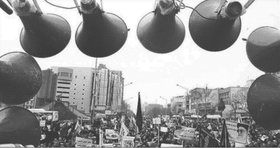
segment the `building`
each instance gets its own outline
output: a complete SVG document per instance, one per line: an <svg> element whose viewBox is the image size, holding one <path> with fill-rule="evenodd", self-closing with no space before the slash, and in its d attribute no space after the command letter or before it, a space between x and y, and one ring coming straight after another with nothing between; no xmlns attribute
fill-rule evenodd
<svg viewBox="0 0 280 148"><path fill-rule="evenodd" d="M121 71L115 71L107 69L105 65L102 65L97 69L85 67L52 67L53 71L58 75L57 80L56 92L55 94L56 98L61 100L64 104L75 108L79 111L88 115L90 115L92 108L97 112L103 113L107 110L117 111L121 111L122 102L123 96L124 79ZM92 104L96 104L93 107Z"/></svg>
<svg viewBox="0 0 280 148"><path fill-rule="evenodd" d="M218 100L219 98L218 93L218 89L199 88L195 88L191 90L189 95L188 98L190 103L191 108L189 112L192 114L204 115L205 114L215 114L217 103L218 105Z"/></svg>
<svg viewBox="0 0 280 148"><path fill-rule="evenodd" d="M33 98L26 102L25 101L24 107L27 108L38 108L43 106L51 102L55 99L55 96L57 76L51 69L46 69L48 70L42 70L42 83L41 87L38 92Z"/></svg>
<svg viewBox="0 0 280 148"><path fill-rule="evenodd" d="M103 66L99 66L99 68L96 74L97 76L95 82L96 80L96 94L94 94L95 97L94 102L95 106L95 110L98 112L102 112L106 110L110 110L120 112L121 110L122 102L123 98L124 80L122 76L122 72L120 71L116 71L107 69L106 66L102 65Z"/></svg>
<svg viewBox="0 0 280 148"><path fill-rule="evenodd" d="M178 114L182 112L182 113L186 113L185 112L187 108L186 103L187 102L186 100L186 96L174 96L176 97L172 97L171 100L171 113L174 114Z"/></svg>
<svg viewBox="0 0 280 148"><path fill-rule="evenodd" d="M230 87L224 88L219 89L219 100L223 100L225 104L225 109L223 112L223 116L227 117L231 117L236 116L236 111L239 110L247 110L247 93L249 88L247 87L243 87L238 86L234 87Z"/></svg>

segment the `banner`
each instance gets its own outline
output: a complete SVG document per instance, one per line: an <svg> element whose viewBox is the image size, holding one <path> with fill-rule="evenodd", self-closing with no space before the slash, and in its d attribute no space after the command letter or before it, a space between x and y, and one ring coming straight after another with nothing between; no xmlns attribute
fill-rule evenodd
<svg viewBox="0 0 280 148"><path fill-rule="evenodd" d="M179 145L171 144L163 143L162 142L161 147L165 147L170 148L177 147L180 148L178 147L183 148L183 145Z"/></svg>
<svg viewBox="0 0 280 148"><path fill-rule="evenodd" d="M130 147L130 148L134 147L134 138L136 137L124 136L122 139L122 146L120 147L125 147L126 148Z"/></svg>
<svg viewBox="0 0 280 148"><path fill-rule="evenodd" d="M112 115L112 111L110 110L105 110L105 115Z"/></svg>
<svg viewBox="0 0 280 148"><path fill-rule="evenodd" d="M229 135L229 140L232 141L239 143L246 144L247 144L247 139L249 127L249 125L243 123L239 123L231 121L226 121L226 123Z"/></svg>
<svg viewBox="0 0 280 148"><path fill-rule="evenodd" d="M82 138L80 137L76 137L76 139L75 144L76 142L75 147L92 147L92 140L90 139Z"/></svg>
<svg viewBox="0 0 280 148"><path fill-rule="evenodd" d="M183 129L177 130L173 133L179 138L185 140L193 140L195 136L195 128L185 127L181 128Z"/></svg>
<svg viewBox="0 0 280 148"><path fill-rule="evenodd" d="M153 118L153 124L161 124L161 119L159 118Z"/></svg>
<svg viewBox="0 0 280 148"><path fill-rule="evenodd" d="M119 138L119 136L117 132L112 129L106 129L105 132L106 139L110 139L115 140Z"/></svg>

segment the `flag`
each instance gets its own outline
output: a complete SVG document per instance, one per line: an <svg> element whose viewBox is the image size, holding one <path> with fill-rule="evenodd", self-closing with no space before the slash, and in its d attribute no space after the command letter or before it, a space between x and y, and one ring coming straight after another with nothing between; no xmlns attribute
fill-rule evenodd
<svg viewBox="0 0 280 148"><path fill-rule="evenodd" d="M75 126L74 131L79 134L81 132L81 128L82 128L79 122L79 120L77 120ZM69 134L69 131L68 132Z"/></svg>
<svg viewBox="0 0 280 148"><path fill-rule="evenodd" d="M138 100L137 111L136 118L136 122L139 132L141 132L142 128L143 120L141 107L141 103L140 92L138 92Z"/></svg>
<svg viewBox="0 0 280 148"><path fill-rule="evenodd" d="M126 126L122 120L121 123L121 127L120 132L120 136L127 136L129 132L129 130Z"/></svg>
<svg viewBox="0 0 280 148"><path fill-rule="evenodd" d="M221 136L220 143L220 147L230 147L229 136L229 134L227 130L226 122L224 119L223 124L223 126Z"/></svg>

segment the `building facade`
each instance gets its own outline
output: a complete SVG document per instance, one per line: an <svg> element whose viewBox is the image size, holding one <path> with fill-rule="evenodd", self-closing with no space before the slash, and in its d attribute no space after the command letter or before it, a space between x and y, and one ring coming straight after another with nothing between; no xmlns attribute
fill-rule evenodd
<svg viewBox="0 0 280 148"><path fill-rule="evenodd" d="M187 100L186 101L186 97L185 95L183 96L176 96L171 98L171 113L174 114L185 113L185 112L187 108L186 104Z"/></svg>
<svg viewBox="0 0 280 148"><path fill-rule="evenodd" d="M57 74L57 83L55 96L66 104L77 109L79 111L88 115L90 115L92 109L96 110L94 111L103 113L107 110L117 111L121 111L121 108L123 96L123 87L124 79L121 71L113 71L108 69L103 65L97 69L85 67L52 67L53 71Z"/></svg>
<svg viewBox="0 0 280 148"><path fill-rule="evenodd" d="M98 71L95 71L96 78L94 84L95 85L96 85L93 90L94 98L95 110L98 112L102 112L105 110L110 110L120 112L121 110L122 103L123 97L124 79L122 76L122 72L120 71L111 70L107 69L103 64L103 66L99 66ZM94 93L95 91L96 89L96 93Z"/></svg>
<svg viewBox="0 0 280 148"><path fill-rule="evenodd" d="M191 103L191 108L190 113L195 114L201 115L208 114L215 114L217 103L218 105L218 100L219 98L218 93L218 89L199 88L198 88L195 88L191 90L189 95L188 97Z"/></svg>
<svg viewBox="0 0 280 148"><path fill-rule="evenodd" d="M247 99L247 93L249 88L247 87L243 87L238 86L234 87L230 87L224 88L219 89L219 100L223 100L225 104L225 109L223 112L223 116L226 117L236 117L236 111L239 110L247 110L247 102L246 97Z"/></svg>

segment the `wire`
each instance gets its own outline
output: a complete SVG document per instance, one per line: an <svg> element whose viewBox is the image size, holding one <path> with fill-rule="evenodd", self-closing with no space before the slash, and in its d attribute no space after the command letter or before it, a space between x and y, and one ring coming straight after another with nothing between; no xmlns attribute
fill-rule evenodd
<svg viewBox="0 0 280 148"><path fill-rule="evenodd" d="M183 2L183 0L173 0L173 2L176 8L183 9L187 8L191 9L195 12L200 16L205 19L215 21L219 19L208 18L204 16L194 8L190 6L185 5Z"/></svg>
<svg viewBox="0 0 280 148"><path fill-rule="evenodd" d="M80 7L80 6L66 7L58 5L52 3L47 0L45 0L46 4L47 2L48 4L53 6L56 7L64 9L75 9Z"/></svg>

